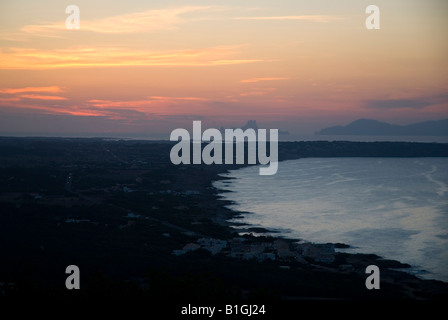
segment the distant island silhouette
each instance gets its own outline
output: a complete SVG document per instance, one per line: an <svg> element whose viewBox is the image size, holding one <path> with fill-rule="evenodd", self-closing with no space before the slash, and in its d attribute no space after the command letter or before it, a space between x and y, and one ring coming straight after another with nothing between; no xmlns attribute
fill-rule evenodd
<svg viewBox="0 0 448 320"><path fill-rule="evenodd" d="M448 119L445 119L437 121L428 121L405 125L396 125L371 119L358 119L345 126L335 126L322 129L316 132L317 135L371 135L394 136L448 136Z"/></svg>
<svg viewBox="0 0 448 320"><path fill-rule="evenodd" d="M258 126L256 120L248 120L246 124L243 126L239 128L232 127L234 128L231 129L241 129L244 131L248 129L253 129L256 131L258 130ZM280 134L278 135L289 135L289 133L288 131L279 129L278 133ZM221 126L220 130L223 134L225 132L225 128Z"/></svg>

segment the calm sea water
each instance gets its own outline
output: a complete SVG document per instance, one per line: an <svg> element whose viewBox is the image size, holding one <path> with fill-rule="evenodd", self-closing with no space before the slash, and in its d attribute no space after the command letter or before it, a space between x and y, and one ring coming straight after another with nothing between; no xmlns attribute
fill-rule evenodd
<svg viewBox="0 0 448 320"><path fill-rule="evenodd" d="M410 271L424 278L448 281L448 158L307 158L303 159L280 162L277 174L273 176L259 176L257 167L253 166L233 171L225 175L236 179L215 182L215 186L220 189L234 191L229 193L222 193L222 198L234 201L232 209L248 212L240 222L245 222L251 225L280 231L283 236L315 242L341 242L353 246L348 252L374 253L386 258L408 263L413 267Z"/></svg>

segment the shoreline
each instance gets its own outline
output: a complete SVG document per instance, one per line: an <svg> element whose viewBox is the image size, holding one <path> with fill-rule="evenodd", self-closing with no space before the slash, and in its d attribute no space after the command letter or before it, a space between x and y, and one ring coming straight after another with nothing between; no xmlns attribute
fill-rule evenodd
<svg viewBox="0 0 448 320"><path fill-rule="evenodd" d="M234 223L233 227L240 233L251 233L255 236L260 235L267 235L289 239L296 241L300 241L318 243L333 243L336 245L344 245L343 250L339 250L339 252L351 254L373 254L378 255L382 259L393 260L409 266L400 270L424 280L436 280L448 283L448 281L446 280L431 276L431 272L427 271L423 266L414 265L408 262L402 257L403 259L394 258L394 255L383 256L381 253L373 251L368 253L362 250L356 245L347 242L343 243L338 243L333 241L321 242L317 237L312 240L295 236L294 231L286 226L278 228L274 228L264 225L254 225L244 219L254 212L238 211L238 201L229 199L224 195L228 192L234 192L233 190L227 189L230 184L222 184L216 186L215 182L220 180L214 180L213 184L219 191L218 196L228 202L224 205L228 208L235 211L237 215L234 219ZM224 178L228 178L231 181L238 178L231 175L227 176L223 175ZM300 159L289 159L285 161L295 161ZM230 174L230 169L226 174L226 175ZM230 208L230 206L236 207L234 209ZM312 158L315 159L325 159L323 158ZM240 219L246 222L237 221ZM270 213L264 212L265 215Z"/></svg>
<svg viewBox="0 0 448 320"><path fill-rule="evenodd" d="M336 251L336 255L341 255L354 265L358 267L373 264L378 266L381 270L381 282L397 284L403 287L409 294L409 299L419 299L423 298L410 293L418 286L429 296L448 296L448 282L435 279L424 279L410 272L413 266L394 259L386 259L375 253L356 253ZM301 239L293 237L286 237L276 230L264 227L256 227L244 222L229 221L229 220L241 218L246 214L252 214L249 212L244 212L233 209L227 207L230 205L235 205L235 201L221 199L221 194L235 191L219 189L213 184L218 181L235 179L236 178L222 176L230 171L236 168L230 168L221 173L216 173L210 184L213 188L212 196L220 209L229 212L224 215L225 221L222 216L218 221L221 226L225 227L238 234L247 230L247 234L251 237L258 238L268 237L274 239L285 240L292 243L301 242L310 243L305 239ZM350 249L351 245L343 243L330 243L337 247L344 247L344 249ZM340 272L338 269L329 267L325 264L321 264L327 271L336 273ZM361 277L366 277L364 273L357 271L357 275ZM315 244L323 244L325 243L313 242ZM240 169L247 166L243 166L235 169ZM249 228L238 228L244 226Z"/></svg>

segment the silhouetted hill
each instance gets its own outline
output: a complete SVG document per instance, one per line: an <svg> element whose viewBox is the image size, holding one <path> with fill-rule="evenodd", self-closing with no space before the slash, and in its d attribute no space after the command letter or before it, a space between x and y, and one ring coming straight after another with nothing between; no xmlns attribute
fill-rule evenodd
<svg viewBox="0 0 448 320"><path fill-rule="evenodd" d="M323 129L315 133L319 135L372 135L395 136L448 136L448 119L436 121L428 121L407 125L395 125L370 119L359 119L345 126L336 126Z"/></svg>
<svg viewBox="0 0 448 320"><path fill-rule="evenodd" d="M246 124L243 126L237 128L235 127L231 128L234 130L237 129L241 129L244 131L248 129L253 129L257 132L259 128L258 127L256 120L248 120ZM290 134L289 131L285 130L278 129L278 134L281 135L288 135ZM225 133L225 129L222 125L219 130L223 134ZM265 128L268 130L270 129Z"/></svg>
<svg viewBox="0 0 448 320"><path fill-rule="evenodd" d="M258 126L257 125L256 120L249 120L246 124L246 125L241 128L244 131L249 128L251 128L255 130L258 130Z"/></svg>
<svg viewBox="0 0 448 320"><path fill-rule="evenodd" d="M256 120L248 120L248 121L244 126L240 127L238 127L244 131L250 128L255 130L256 131L258 130L258 126L257 125ZM221 133L223 133L224 135L225 129L222 125L220 128ZM232 129L238 129L234 127L233 127Z"/></svg>

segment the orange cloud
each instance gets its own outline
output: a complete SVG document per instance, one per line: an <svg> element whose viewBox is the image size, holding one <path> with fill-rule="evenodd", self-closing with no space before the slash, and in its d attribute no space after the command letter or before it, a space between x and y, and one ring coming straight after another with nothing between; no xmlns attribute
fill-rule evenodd
<svg viewBox="0 0 448 320"><path fill-rule="evenodd" d="M181 7L173 7L162 9L156 9L139 12L135 12L126 14L91 20L81 20L80 27L80 31L86 31L105 34L124 34L146 32L166 29L174 29L177 25L191 21L210 20L222 20L222 17L212 17L210 16L197 18L185 17L186 14L191 14L205 12L217 12L225 10L232 10L242 11L239 7L235 8L219 6L185 6ZM67 31L64 22L59 21L52 23L31 25L27 25L21 28L23 33L47 37L62 37L62 32ZM232 20L300 20L318 22L329 22L342 19L340 17L328 15L297 15L293 16L275 16L253 17L240 17L228 18Z"/></svg>
<svg viewBox="0 0 448 320"><path fill-rule="evenodd" d="M199 97L171 97L155 96L151 96L150 98L155 100L174 101L178 100L191 101L207 101L210 99Z"/></svg>
<svg viewBox="0 0 448 320"><path fill-rule="evenodd" d="M189 109L196 107L203 104L203 102L209 101L209 99L200 97L172 97L152 96L145 100L129 100L119 101L95 99L87 100L91 107L98 108L102 110L109 110L120 109L133 110L137 112L146 113L150 112L153 113L172 113L177 106L181 109L185 109L185 105L188 105ZM183 111L181 110L177 110L176 112Z"/></svg>
<svg viewBox="0 0 448 320"><path fill-rule="evenodd" d="M40 95L33 94L28 94L24 95L19 95L20 98L32 99L45 100L67 100L67 98L59 96Z"/></svg>
<svg viewBox="0 0 448 320"><path fill-rule="evenodd" d="M27 93L36 93L34 92L41 93L56 93L63 92L62 88L58 86L49 86L45 87L34 87L14 88L0 88L0 93L6 94Z"/></svg>
<svg viewBox="0 0 448 320"><path fill-rule="evenodd" d="M269 81L282 80L286 80L290 78L282 77L264 77L262 78L252 78L239 81L242 83L253 83L263 81Z"/></svg>
<svg viewBox="0 0 448 320"><path fill-rule="evenodd" d="M43 100L52 101L63 100L67 100L67 98L61 96L55 95L41 94L44 93L59 93L64 91L61 87L57 86L49 86L45 87L34 87L12 88L0 88L0 102L7 103L9 102L20 101L23 99Z"/></svg>
<svg viewBox="0 0 448 320"><path fill-rule="evenodd" d="M132 66L210 66L244 64L265 61L260 59L240 59L232 58L239 53L234 46L218 46L202 49L161 52L156 52L117 48L79 48L47 50L35 49L9 48L8 52L0 51L0 69L47 69L81 67Z"/></svg>
<svg viewBox="0 0 448 320"><path fill-rule="evenodd" d="M22 109L29 110L38 110L43 112L41 113L56 114L66 114L68 113L66 109L62 108L59 106L46 106L38 105L30 103L25 103L22 101L18 101L16 102L8 105L8 107L12 107L16 110Z"/></svg>
<svg viewBox="0 0 448 320"><path fill-rule="evenodd" d="M246 97L247 96L260 96L268 94L272 92L276 91L276 88L256 88L252 91L248 92L240 93L240 96Z"/></svg>
<svg viewBox="0 0 448 320"><path fill-rule="evenodd" d="M238 17L233 19L236 20L273 20L277 21L292 20L299 20L317 22L325 23L337 20L341 20L341 18L337 16L325 15L300 15L298 16L276 16L254 17Z"/></svg>
<svg viewBox="0 0 448 320"><path fill-rule="evenodd" d="M88 106L69 105L51 104L39 105L37 101L23 100L17 99L13 100L9 99L5 105L6 108L13 108L15 111L22 110L26 112L35 111L39 112L40 114L61 115L89 116L101 116L106 117L112 114L108 111L93 109ZM59 100L50 98L41 99L37 98L37 100ZM3 102L4 99L0 98L0 102Z"/></svg>
<svg viewBox="0 0 448 320"><path fill-rule="evenodd" d="M159 117L181 117L193 114L202 115L217 113L216 100L211 101L210 99L201 97L183 97L151 96L146 99L138 100L110 100L96 99L88 100L84 105L86 109L98 112L110 119L128 119L132 120L151 119Z"/></svg>
<svg viewBox="0 0 448 320"><path fill-rule="evenodd" d="M93 20L81 20L80 25L80 30L98 33L119 34L146 32L163 29L172 29L177 24L183 23L190 20L182 17L183 14L205 11L212 9L216 9L218 7L206 6L185 6L172 8L151 10L126 14ZM57 32L66 31L65 23L57 22L49 24L41 25L30 25L24 26L21 30L26 33L30 33L42 36L54 36Z"/></svg>
<svg viewBox="0 0 448 320"><path fill-rule="evenodd" d="M11 102L20 101L20 98L14 97L0 97L0 103L7 103Z"/></svg>
<svg viewBox="0 0 448 320"><path fill-rule="evenodd" d="M136 108L134 107L145 106L150 105L152 101L150 100L138 100L116 101L108 100L96 99L91 99L93 100L88 100L88 103L92 106L99 108L112 108L116 107L120 108L125 107L131 107Z"/></svg>

